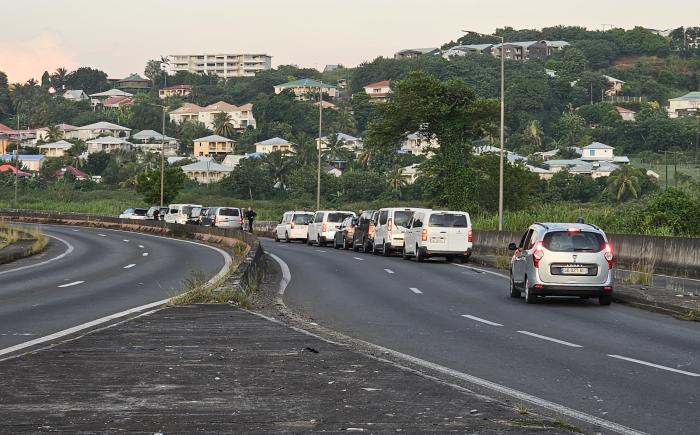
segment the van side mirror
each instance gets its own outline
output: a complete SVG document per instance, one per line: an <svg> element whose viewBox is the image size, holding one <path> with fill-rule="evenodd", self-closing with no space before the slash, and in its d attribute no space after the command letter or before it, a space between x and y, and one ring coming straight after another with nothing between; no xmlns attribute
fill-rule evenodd
<svg viewBox="0 0 700 435"><path fill-rule="evenodd" d="M508 246L508 250L511 251L515 251L519 248L518 247L515 243L510 243Z"/></svg>

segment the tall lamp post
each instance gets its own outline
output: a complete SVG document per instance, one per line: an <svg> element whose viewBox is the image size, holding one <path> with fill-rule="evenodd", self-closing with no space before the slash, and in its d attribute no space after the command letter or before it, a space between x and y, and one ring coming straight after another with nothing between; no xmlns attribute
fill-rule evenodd
<svg viewBox="0 0 700 435"><path fill-rule="evenodd" d="M476 32L461 30L464 32L484 36L494 36L501 39L500 52L501 67L500 80L500 146L499 169L499 188L498 211L498 230L503 231L503 216L504 194L504 128L505 108L504 104L505 98L505 56L504 52L505 48L505 37L498 35L488 35Z"/></svg>
<svg viewBox="0 0 700 435"><path fill-rule="evenodd" d="M317 177L316 206L316 210L320 210L320 199L321 189L320 185L321 181L321 160L322 138L322 120L323 100L322 98L323 90L322 86L319 86L319 133L317 155Z"/></svg>
<svg viewBox="0 0 700 435"><path fill-rule="evenodd" d="M162 111L161 150L161 156L160 179L160 208L164 207L163 206L164 198L164 167L165 133L165 115L167 110L167 106L157 104L153 103L145 103L153 106L160 107Z"/></svg>

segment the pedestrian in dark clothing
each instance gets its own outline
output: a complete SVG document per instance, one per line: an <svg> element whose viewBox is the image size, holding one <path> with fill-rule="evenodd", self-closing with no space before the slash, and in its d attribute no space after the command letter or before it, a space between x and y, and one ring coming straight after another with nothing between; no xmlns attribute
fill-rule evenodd
<svg viewBox="0 0 700 435"><path fill-rule="evenodd" d="M256 212L251 208L253 207L248 207L247 211L245 212L245 216L248 221L249 231L249 232L253 233L253 226L254 220L256 216Z"/></svg>
<svg viewBox="0 0 700 435"><path fill-rule="evenodd" d="M153 217L155 221L161 220L160 219L160 211L161 210L157 209L153 212Z"/></svg>

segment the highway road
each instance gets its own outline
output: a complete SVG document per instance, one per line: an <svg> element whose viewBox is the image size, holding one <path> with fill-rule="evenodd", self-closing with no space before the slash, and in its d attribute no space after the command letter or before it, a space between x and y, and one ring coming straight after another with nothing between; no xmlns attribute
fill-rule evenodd
<svg viewBox="0 0 700 435"><path fill-rule="evenodd" d="M41 255L0 266L0 358L5 350L98 319L140 306L166 299L182 289L183 280L195 272L202 272L208 279L217 274L225 265L225 257L218 251L209 247L184 241L149 235L112 230L50 225L42 227L45 234L52 237L49 249Z"/></svg>
<svg viewBox="0 0 700 435"><path fill-rule="evenodd" d="M508 296L508 280L498 274L476 270L468 265L451 264L436 260L420 263L347 251L265 241L264 248L282 259L289 267L291 278L284 297L285 304L295 311L312 317L317 323L359 339L541 398L643 432L655 434L700 434L700 323L679 321L670 317L620 305L600 307L595 300L553 300L533 306Z"/></svg>

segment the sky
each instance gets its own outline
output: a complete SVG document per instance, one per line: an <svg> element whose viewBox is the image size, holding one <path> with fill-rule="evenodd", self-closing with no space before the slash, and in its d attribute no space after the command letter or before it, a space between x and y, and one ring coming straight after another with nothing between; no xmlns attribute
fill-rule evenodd
<svg viewBox="0 0 700 435"><path fill-rule="evenodd" d="M491 34L497 27L538 28L556 25L579 25L593 29L640 26L661 29L700 25L700 0L690 0L530 0L525 5L519 0L254 0L118 0L0 0L0 70L7 73L11 82L21 82L33 77L38 79L46 69L50 72L61 66L70 69L86 66L102 69L112 78L121 78L135 72L142 75L147 60L170 54L261 52L273 56L273 66L290 64L321 69L327 64L353 66L380 56L390 56L399 49L437 46L459 37L462 29Z"/></svg>

